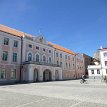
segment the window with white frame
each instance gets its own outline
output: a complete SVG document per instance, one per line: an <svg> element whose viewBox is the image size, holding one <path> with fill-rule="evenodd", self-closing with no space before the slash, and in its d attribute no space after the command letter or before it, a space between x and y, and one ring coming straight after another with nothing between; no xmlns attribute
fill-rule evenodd
<svg viewBox="0 0 107 107"><path fill-rule="evenodd" d="M105 66L107 66L107 61L105 61Z"/></svg>
<svg viewBox="0 0 107 107"><path fill-rule="evenodd" d="M67 55L65 55L65 59L67 59Z"/></svg>
<svg viewBox="0 0 107 107"><path fill-rule="evenodd" d="M43 62L46 63L46 58L47 57L43 56Z"/></svg>
<svg viewBox="0 0 107 107"><path fill-rule="evenodd" d="M4 38L4 45L9 45L9 38Z"/></svg>
<svg viewBox="0 0 107 107"><path fill-rule="evenodd" d="M94 70L91 70L91 74L94 74Z"/></svg>
<svg viewBox="0 0 107 107"><path fill-rule="evenodd" d="M107 73L107 68L106 70L106 75Z"/></svg>
<svg viewBox="0 0 107 107"><path fill-rule="evenodd" d="M14 47L18 47L18 41L14 40Z"/></svg>
<svg viewBox="0 0 107 107"><path fill-rule="evenodd" d="M39 56L40 55L36 54L36 62L39 62Z"/></svg>
<svg viewBox="0 0 107 107"><path fill-rule="evenodd" d="M6 69L4 68L2 68L1 73L1 79L6 79Z"/></svg>
<svg viewBox="0 0 107 107"><path fill-rule="evenodd" d="M32 45L30 44L27 46L30 48L32 48Z"/></svg>
<svg viewBox="0 0 107 107"><path fill-rule="evenodd" d="M97 69L97 74L100 74L100 69Z"/></svg>
<svg viewBox="0 0 107 107"><path fill-rule="evenodd" d="M49 57L49 64L51 64L51 57Z"/></svg>
<svg viewBox="0 0 107 107"><path fill-rule="evenodd" d="M60 62L60 66L62 67L62 62Z"/></svg>
<svg viewBox="0 0 107 107"><path fill-rule="evenodd" d="M32 61L32 54L30 52L28 55L28 61Z"/></svg>
<svg viewBox="0 0 107 107"><path fill-rule="evenodd" d="M56 54L56 57L58 57L58 51Z"/></svg>
<svg viewBox="0 0 107 107"><path fill-rule="evenodd" d="M17 53L13 53L13 62L17 62Z"/></svg>
<svg viewBox="0 0 107 107"><path fill-rule="evenodd" d="M103 53L104 57L107 57L107 52L105 52Z"/></svg>
<svg viewBox="0 0 107 107"><path fill-rule="evenodd" d="M12 69L11 72L11 79L16 79L16 69Z"/></svg>
<svg viewBox="0 0 107 107"><path fill-rule="evenodd" d="M59 65L59 61L57 61L57 65Z"/></svg>
<svg viewBox="0 0 107 107"><path fill-rule="evenodd" d="M36 46L36 49L39 50L39 46Z"/></svg>
<svg viewBox="0 0 107 107"><path fill-rule="evenodd" d="M62 54L60 54L60 58L62 58Z"/></svg>
<svg viewBox="0 0 107 107"><path fill-rule="evenodd" d="M2 59L3 61L7 61L8 57L8 52L7 51L3 51Z"/></svg>

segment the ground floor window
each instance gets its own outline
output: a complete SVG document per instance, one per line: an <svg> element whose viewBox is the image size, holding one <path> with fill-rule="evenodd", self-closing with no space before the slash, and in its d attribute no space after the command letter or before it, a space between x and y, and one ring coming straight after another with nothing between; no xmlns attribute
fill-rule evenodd
<svg viewBox="0 0 107 107"><path fill-rule="evenodd" d="M11 79L16 79L16 69L12 69L11 72Z"/></svg>
<svg viewBox="0 0 107 107"><path fill-rule="evenodd" d="M2 68L1 73L1 79L6 79L6 69L4 68Z"/></svg>

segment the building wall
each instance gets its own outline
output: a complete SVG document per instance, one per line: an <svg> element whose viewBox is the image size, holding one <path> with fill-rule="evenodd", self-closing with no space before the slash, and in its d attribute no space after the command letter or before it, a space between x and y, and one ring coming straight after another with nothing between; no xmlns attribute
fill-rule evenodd
<svg viewBox="0 0 107 107"><path fill-rule="evenodd" d="M5 33L0 31L0 81L5 82L10 81L10 82L14 80L17 81L19 81L20 77L19 79L20 73L20 68L21 54L21 39L19 37L11 35L12 34ZM3 61L2 59L3 55L3 51L9 52L8 53L7 61ZM15 79L11 79L11 73L12 69L16 69L16 78ZM5 69L6 71L6 78L5 79L1 79L1 73L2 69ZM13 53L17 53L17 61L15 62L13 62ZM9 38L9 44L8 45L4 45L4 38ZM13 44L14 46L14 40L18 41L18 47L14 47Z"/></svg>

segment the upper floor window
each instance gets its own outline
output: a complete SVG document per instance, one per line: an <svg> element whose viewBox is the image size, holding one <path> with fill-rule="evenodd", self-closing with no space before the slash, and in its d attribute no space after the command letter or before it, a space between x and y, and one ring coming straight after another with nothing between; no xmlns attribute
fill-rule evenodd
<svg viewBox="0 0 107 107"><path fill-rule="evenodd" d="M4 68L2 68L1 73L1 79L6 79L6 69Z"/></svg>
<svg viewBox="0 0 107 107"><path fill-rule="evenodd" d="M62 62L60 62L60 66L62 67Z"/></svg>
<svg viewBox="0 0 107 107"><path fill-rule="evenodd" d="M18 47L18 41L14 40L14 47Z"/></svg>
<svg viewBox="0 0 107 107"><path fill-rule="evenodd" d="M105 61L105 66L107 66L107 61Z"/></svg>
<svg viewBox="0 0 107 107"><path fill-rule="evenodd" d="M106 75L107 73L107 68L106 70Z"/></svg>
<svg viewBox="0 0 107 107"><path fill-rule="evenodd" d="M13 62L17 62L17 53L13 53Z"/></svg>
<svg viewBox="0 0 107 107"><path fill-rule="evenodd" d="M32 45L30 44L27 46L30 48L32 48Z"/></svg>
<svg viewBox="0 0 107 107"><path fill-rule="evenodd" d="M68 60L70 60L70 56L68 56Z"/></svg>
<svg viewBox="0 0 107 107"><path fill-rule="evenodd" d="M28 61L32 61L32 54L30 52L28 55Z"/></svg>
<svg viewBox="0 0 107 107"><path fill-rule="evenodd" d="M100 74L100 70L98 68L97 70L97 74Z"/></svg>
<svg viewBox="0 0 107 107"><path fill-rule="evenodd" d="M57 61L57 65L59 65L59 61Z"/></svg>
<svg viewBox="0 0 107 107"><path fill-rule="evenodd" d="M51 64L51 57L49 57L49 64Z"/></svg>
<svg viewBox="0 0 107 107"><path fill-rule="evenodd" d="M36 46L36 49L39 50L39 48L40 47Z"/></svg>
<svg viewBox="0 0 107 107"><path fill-rule="evenodd" d="M56 54L56 57L58 57L58 51Z"/></svg>
<svg viewBox="0 0 107 107"><path fill-rule="evenodd" d="M43 48L44 53L45 52L45 48Z"/></svg>
<svg viewBox="0 0 107 107"><path fill-rule="evenodd" d="M65 59L67 59L67 55L65 55Z"/></svg>
<svg viewBox="0 0 107 107"><path fill-rule="evenodd" d="M46 62L46 58L47 57L43 56L43 62Z"/></svg>
<svg viewBox="0 0 107 107"><path fill-rule="evenodd" d="M4 45L9 45L9 38L4 38Z"/></svg>
<svg viewBox="0 0 107 107"><path fill-rule="evenodd" d="M94 70L91 70L91 74L94 74Z"/></svg>
<svg viewBox="0 0 107 107"><path fill-rule="evenodd" d="M36 58L36 62L39 62L39 55L37 53Z"/></svg>
<svg viewBox="0 0 107 107"><path fill-rule="evenodd" d="M60 54L60 58L62 58L62 54Z"/></svg>
<svg viewBox="0 0 107 107"><path fill-rule="evenodd" d="M16 79L16 69L12 69L11 72L11 79Z"/></svg>
<svg viewBox="0 0 107 107"><path fill-rule="evenodd" d="M66 64L66 69L67 67L67 62Z"/></svg>
<svg viewBox="0 0 107 107"><path fill-rule="evenodd" d="M103 53L104 57L107 57L107 52L105 52Z"/></svg>
<svg viewBox="0 0 107 107"><path fill-rule="evenodd" d="M2 60L5 61L7 61L8 56L8 52L4 51L3 52Z"/></svg>
<svg viewBox="0 0 107 107"><path fill-rule="evenodd" d="M51 53L51 50L49 50L49 53Z"/></svg>

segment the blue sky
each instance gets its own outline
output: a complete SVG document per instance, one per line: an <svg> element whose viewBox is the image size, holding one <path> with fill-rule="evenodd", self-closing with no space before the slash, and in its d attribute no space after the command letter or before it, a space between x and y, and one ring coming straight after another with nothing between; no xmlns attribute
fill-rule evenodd
<svg viewBox="0 0 107 107"><path fill-rule="evenodd" d="M100 46L107 47L107 0L0 0L0 23L2 24L33 35L37 35L40 29L41 32L47 40L56 44L60 45L73 51L79 53L84 53L93 56L93 54Z"/></svg>

